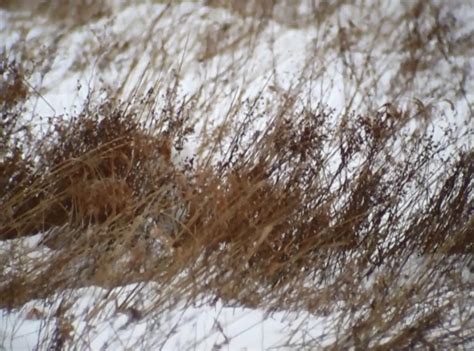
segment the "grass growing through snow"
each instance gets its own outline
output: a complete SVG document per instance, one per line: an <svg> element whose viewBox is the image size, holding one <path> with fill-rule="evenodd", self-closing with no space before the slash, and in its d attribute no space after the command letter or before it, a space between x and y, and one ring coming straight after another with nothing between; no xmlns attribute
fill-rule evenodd
<svg viewBox="0 0 474 351"><path fill-rule="evenodd" d="M68 118L35 114L28 105L41 92L30 83L43 61L30 62L28 52L35 39L25 42L22 51L16 45L2 60L0 219L1 260L0 307L10 312L25 306L30 314L32 302L45 301L56 306L42 315L52 327L41 334L37 347L57 349L88 349L90 333L72 322L75 318L88 325L126 311L131 325L145 323L148 333L134 347L163 346L181 324L166 326L159 322L178 307L218 303L268 311L290 311L303 316L326 316L329 320L328 334L311 338L288 338L288 345L297 348L360 349L461 348L473 342L472 297L473 282L463 276L463 268L473 264L473 172L472 129L442 117L446 110L467 104L466 121L472 121L467 90L471 80L456 57L470 54L461 39L455 36L456 20L447 9L421 1L400 11L387 25L374 28L351 20L342 25L344 6L338 1L301 8L290 2L254 1L248 8L213 0L207 5L217 11L224 9L245 20L244 30L229 19L222 38L212 31L197 34L208 38L200 43L188 36L186 53L204 63L247 47L249 58L256 53L256 43L273 18L279 25L302 29L312 24L319 28L318 47L309 51L298 80L288 88L279 87L278 75L254 97L233 96L232 104L219 123L206 119L215 104L219 104L221 82L245 65L247 56L224 60L216 74L205 80L194 95L180 98L179 89L186 65L183 59L168 85L164 80L148 91L142 80L129 95L125 80L107 88L106 98L89 97L79 111L69 113ZM337 110L309 92L314 79L326 79L324 71L335 57L340 60L345 87L346 107ZM166 70L173 57L164 41L160 50L151 49L152 27L138 45ZM88 302L92 308L77 316L77 291L90 286L99 286L109 292ZM134 60L116 75L129 78L134 71L153 72ZM117 39L89 53L103 53L112 47L127 52L126 44ZM281 14L304 11L306 20L296 23ZM136 286L120 299L115 291L135 282ZM334 18L339 28L334 34L323 14ZM164 18L176 8L169 3L157 18ZM413 98L402 104L406 91L429 102ZM384 53L383 40L399 50ZM96 74L107 82L107 66ZM401 63L392 73L386 66L393 62ZM191 139L192 152L188 156L183 149ZM33 245L23 239L34 236L38 239ZM13 13L14 24L26 25ZM302 324L297 333L312 332ZM368 11L362 3L354 11ZM457 74L447 81L446 71ZM453 102L448 89L456 89Z"/></svg>

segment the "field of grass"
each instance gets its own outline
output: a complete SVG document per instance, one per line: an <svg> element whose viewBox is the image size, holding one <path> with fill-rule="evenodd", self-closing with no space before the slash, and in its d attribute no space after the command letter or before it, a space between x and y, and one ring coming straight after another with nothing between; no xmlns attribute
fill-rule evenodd
<svg viewBox="0 0 474 351"><path fill-rule="evenodd" d="M290 0L124 1L45 1L40 3L25 1L0 1L0 157L0 349L59 350L241 349L236 340L251 327L263 327L258 339L247 338L246 349L409 350L466 350L474 347L474 153L473 106L474 8L468 0L444 2L418 0L407 2ZM281 331L264 341L264 324L276 320ZM224 324L232 311L242 314L236 325ZM203 317L209 309L219 311L212 317Z"/></svg>

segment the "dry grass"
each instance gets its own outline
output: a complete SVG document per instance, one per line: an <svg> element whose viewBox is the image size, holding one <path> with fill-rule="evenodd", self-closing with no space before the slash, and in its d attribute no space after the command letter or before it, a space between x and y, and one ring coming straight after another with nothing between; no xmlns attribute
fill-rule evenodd
<svg viewBox="0 0 474 351"><path fill-rule="evenodd" d="M117 298L114 291L137 282L121 303L116 301L111 314L128 313L130 324L148 322L149 336L140 347L163 346L173 331L153 323L183 303L187 306L221 302L226 305L260 308L270 313L283 310L305 316L330 316L330 334L313 339L287 341L294 348L361 349L461 349L474 340L472 278L463 278L462 269L473 265L474 243L473 225L474 163L471 127L460 127L453 121L434 129L444 111L440 104L449 99L445 107L472 106L465 87L472 83L451 55L470 54L453 33L457 23L445 8L421 1L405 9L385 27L363 28L351 22L339 26L333 38L326 30L324 16L342 13L340 1L311 4L321 11L305 13L328 36L321 50L309 51L299 84L280 92L277 83L259 93L274 96L269 105L259 108L260 97L246 100L239 94L221 123L214 126L204 117L218 101L219 81L246 64L245 58L230 61L189 98L178 97L185 62L174 74L172 84L162 83L157 89L142 93L145 82L123 101L125 80L109 90L106 98L94 99L92 94L78 113L71 112L67 119L28 114L28 104L40 92L30 84L36 63L31 73L23 67L29 62L18 50L3 58L1 87L0 229L1 251L0 307L11 312L36 301L57 301L48 322L54 332L40 335L39 347L55 349L87 349L87 330L75 331L71 320L77 296L73 292L91 286L102 286L109 293L90 302L92 311L73 317L92 325L93 321L111 318L107 311ZM243 7L240 2L208 1L208 6L223 7L251 20L239 36L217 45L190 46L189 55L203 62L247 47L251 56L258 38L279 8L300 10L295 1L254 1ZM322 63L336 56L343 63L343 76L354 83L346 90L347 105L338 112L304 90L323 70L310 65L311 59ZM376 72L386 72L395 55L402 57L382 102L378 100L383 78ZM381 60L369 56L383 54L384 45L375 47L369 40L387 41L398 50ZM192 156L174 162L189 139L197 136ZM171 53L153 51L152 58L166 70ZM407 90L417 97L431 96L430 102L400 103ZM21 245L25 238L35 236L40 240L34 249ZM445 78L445 63L457 75L448 82ZM139 65L135 60L123 72L127 78ZM144 53L154 33L150 29L143 40ZM286 24L276 17L278 24L296 28L294 17ZM360 65L359 52L365 53L368 61ZM30 254L39 248L47 253L38 257ZM41 138L34 128L41 117ZM76 25L93 19L81 16ZM454 102L448 89L456 89ZM42 314L28 307L31 315ZM147 307L136 307L145 299ZM308 27L309 19L299 26ZM473 121L468 111L466 121Z"/></svg>

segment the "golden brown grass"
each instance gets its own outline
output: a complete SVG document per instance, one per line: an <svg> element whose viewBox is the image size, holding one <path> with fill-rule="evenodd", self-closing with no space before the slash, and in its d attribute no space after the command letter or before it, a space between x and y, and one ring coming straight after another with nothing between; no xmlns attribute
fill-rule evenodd
<svg viewBox="0 0 474 351"><path fill-rule="evenodd" d="M450 120L439 139L432 126L443 111L439 105L449 87L458 89L457 99L470 103L463 84L469 84L463 73L448 83L436 64L456 66L447 53L461 48L450 38L451 24L441 8L421 1L401 12L396 44L407 54L390 84L389 104L371 100L381 85L379 76L370 72L386 62L371 61L361 66L355 58L358 52L373 53L368 45L350 39L360 33L353 27L341 27L325 47L329 56L334 48L344 67L344 76L355 82L344 111L336 111L303 90L311 79L307 63L300 84L276 96L269 107L258 110L258 97L229 110L223 122L216 127L197 127L216 100L210 99L212 91L201 90L189 98L179 98L180 71L175 74L174 84L121 100L124 90L119 86L103 100L88 100L80 111L63 119L44 116L41 138L33 130L35 120L27 120L27 101L36 95L22 62L4 59L1 103L0 216L1 263L0 307L10 312L34 301L62 301L49 322L54 326L54 335L46 335L38 344L62 349L87 348L87 342L73 334L74 289L97 285L109 290L105 301L115 301L114 288L138 283L113 312L131 311L130 323L156 320L175 308L174 300L188 305L221 302L227 305L331 317L331 335L289 342L295 348L361 349L460 349L474 340L472 320L473 282L462 277L462 268L472 265L474 250L473 229L474 155L470 143L473 131ZM241 16L266 17L271 20L277 7L292 6L293 2L255 1L244 7L233 2L209 1L210 6L229 8ZM190 51L205 61L252 43L244 39L258 37L265 28L255 22L243 37L221 47ZM38 247L48 255L31 259L21 240L31 236L40 236ZM324 30L323 9L328 17L340 10L340 1L321 3L315 21ZM199 136L193 154L180 163L173 159L189 138ZM146 345L163 346L170 334L152 326ZM106 303L98 299L93 313L76 316L87 324L100 319ZM419 96L431 95L435 102L399 103L406 89ZM417 92L430 68L441 82ZM393 39L383 27L374 36L375 40ZM145 309L135 307L145 294L149 303ZM238 61L225 67L237 70ZM145 282L157 287L151 293ZM388 53L387 64L394 58Z"/></svg>

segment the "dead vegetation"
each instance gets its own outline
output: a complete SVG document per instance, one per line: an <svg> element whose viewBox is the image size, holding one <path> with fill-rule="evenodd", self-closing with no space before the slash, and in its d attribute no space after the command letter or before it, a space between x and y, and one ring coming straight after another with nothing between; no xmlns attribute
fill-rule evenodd
<svg viewBox="0 0 474 351"><path fill-rule="evenodd" d="M71 290L97 285L109 290L106 301L115 301L114 289L138 283L122 304L116 303L113 314L130 311L129 323L150 321L151 335L141 346L163 346L173 331L160 329L152 322L174 309L179 300L189 305L220 302L226 305L262 309L270 313L283 310L310 316L331 316L329 333L312 339L288 338L288 345L296 348L361 349L461 349L474 342L472 277L465 278L462 270L473 265L474 244L473 221L474 169L470 101L466 87L473 82L451 55L469 54L452 32L460 20L449 16L449 10L421 0L392 20L402 25L391 28L399 39L395 40L384 26L371 33L350 21L325 42L323 60L310 49L298 84L273 95L269 104L259 108L262 95L245 100L240 94L222 122L213 127L206 116L218 99L219 81L241 66L236 59L214 76L214 87L202 87L192 96L179 98L180 82L186 65L183 61L171 84L162 83L142 94L138 89L123 101L123 85L107 89L107 96L94 99L91 91L80 111L63 116L37 116L27 105L39 95L25 61L17 61L18 52L7 53L2 63L0 145L0 261L0 307L10 312L36 301L62 301L49 318L54 331L39 340L39 348L53 345L57 349L87 349L87 331L74 333L72 318L75 297ZM330 60L333 52L343 65L343 78L354 83L347 90L347 106L337 111L304 90L324 67L315 69L308 62ZM253 1L244 6L240 2L208 1L208 6L229 9L240 16L271 21L279 8L297 6L288 1ZM382 79L377 72L395 59L392 53L361 65L357 53L382 54L365 41L388 41L403 53L399 69L390 77L384 101L377 100ZM189 49L190 56L204 62L246 46L253 47L266 26L255 22L244 37L221 47ZM307 11L324 33L324 13L328 18L343 11L341 1L312 3L320 12ZM75 317L86 323L105 317L98 311L106 305L98 297L94 312ZM443 117L452 108L462 108L465 126ZM174 161L190 138L198 136L191 155ZM402 104L406 91L430 101L413 98ZM445 66L457 74L446 81ZM167 66L167 54L160 51L162 62L162 70ZM33 248L27 242L30 237L40 238ZM93 20L79 15L78 25ZM146 294L147 307L136 307ZM46 255L30 256L36 250L44 250ZM276 79L270 90L281 91ZM41 132L34 128L41 119ZM146 282L156 287L150 292ZM435 82L424 86L428 78Z"/></svg>

